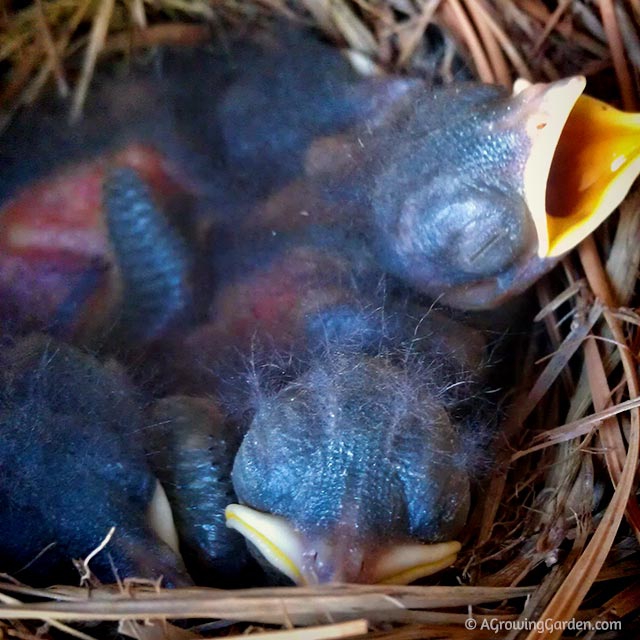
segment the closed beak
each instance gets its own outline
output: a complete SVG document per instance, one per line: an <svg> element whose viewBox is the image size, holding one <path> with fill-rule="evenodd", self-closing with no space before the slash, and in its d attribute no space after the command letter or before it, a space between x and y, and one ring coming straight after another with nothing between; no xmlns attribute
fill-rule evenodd
<svg viewBox="0 0 640 640"><path fill-rule="evenodd" d="M225 513L227 526L240 532L269 565L285 575L293 582L300 585L327 583L406 584L435 573L453 564L461 547L457 541L440 542L435 544L379 542L359 542L339 534L333 537L329 532L326 537L309 537L296 530L285 518L258 511L244 505L232 504L227 507Z"/></svg>

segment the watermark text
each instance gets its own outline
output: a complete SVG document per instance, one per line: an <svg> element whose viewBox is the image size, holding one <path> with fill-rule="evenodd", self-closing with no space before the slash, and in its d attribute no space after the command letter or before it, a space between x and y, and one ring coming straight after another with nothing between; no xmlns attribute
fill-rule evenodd
<svg viewBox="0 0 640 640"><path fill-rule="evenodd" d="M496 634L507 631L535 631L541 634L559 630L565 631L588 632L620 631L623 627L620 620L580 620L576 619L564 620L557 620L552 618L532 620L526 618L510 619L483 617L476 618L470 617L465 620L464 626L468 630L490 630Z"/></svg>

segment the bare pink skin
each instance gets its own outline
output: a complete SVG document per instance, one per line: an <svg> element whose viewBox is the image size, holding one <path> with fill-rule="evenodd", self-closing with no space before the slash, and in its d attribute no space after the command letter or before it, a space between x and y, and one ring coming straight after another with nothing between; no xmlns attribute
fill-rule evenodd
<svg viewBox="0 0 640 640"><path fill-rule="evenodd" d="M177 169L151 147L133 144L118 152L97 158L90 162L67 167L38 182L23 189L0 210L3 222L0 234L0 289L4 306L9 304L11 311L37 325L46 325L63 303L74 295L74 287L81 286L83 278L92 269L97 271L93 288L85 299L76 317L72 331L83 332L100 325L110 315L118 295L118 278L107 236L102 205L102 191L106 173L112 166L132 167L150 187L160 203L168 204L184 195L187 182Z"/></svg>

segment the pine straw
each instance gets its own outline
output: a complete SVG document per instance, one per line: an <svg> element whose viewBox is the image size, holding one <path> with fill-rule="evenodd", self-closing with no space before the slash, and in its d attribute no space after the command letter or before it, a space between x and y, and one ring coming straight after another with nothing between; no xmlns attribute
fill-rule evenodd
<svg viewBox="0 0 640 640"><path fill-rule="evenodd" d="M205 589L165 590L127 583L115 589L60 587L37 591L7 580L0 595L1 630L11 637L30 639L53 628L88 640L87 621L120 621L119 631L136 638L184 640L257 631L243 623L278 625L286 630L263 635L269 638L339 638L366 635L370 638L559 638L561 627L493 633L481 621L621 620L628 636L640 613L640 515L634 487L640 436L640 397L636 358L640 344L635 286L640 258L640 193L637 189L620 208L619 215L566 259L554 275L538 285L538 331L522 361L527 383L504 433L509 448L471 519L472 534L458 563L459 586L281 588L232 591ZM628 109L637 109L640 62L640 1L584 0L545 2L538 0L255 0L159 0L155 3L78 0L40 0L25 9L1 14L0 60L8 64L7 82L0 88L0 106L8 116L17 105L29 103L48 79L53 78L61 94L71 94L72 116L78 117L100 54L162 44L194 44L241 22L277 16L315 25L337 43L388 70L420 69L425 30L431 21L445 28L452 46L469 61L481 80L509 85L516 76L545 81L581 71L591 79L591 91ZM67 62L74 55L82 55L81 73L70 79ZM198 618L200 626L188 631L165 621ZM466 630L463 623L471 615L478 623L475 630Z"/></svg>

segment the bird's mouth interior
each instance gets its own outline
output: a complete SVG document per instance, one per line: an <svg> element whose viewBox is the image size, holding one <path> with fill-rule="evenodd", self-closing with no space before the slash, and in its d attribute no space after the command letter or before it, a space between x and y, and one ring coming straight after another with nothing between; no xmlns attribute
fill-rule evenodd
<svg viewBox="0 0 640 640"><path fill-rule="evenodd" d="M610 215L622 201L640 173L640 114L622 112L598 100L582 94L586 83L584 77L574 77L547 86L542 95L537 97L537 109L528 117L527 133L533 144L525 166L524 193L537 230L539 258L556 257L575 247ZM538 85L529 86L520 80L514 87L515 93L533 91Z"/></svg>
<svg viewBox="0 0 640 640"><path fill-rule="evenodd" d="M225 513L227 526L238 531L255 547L269 564L300 586L326 581L309 570L310 555L321 554L330 566L334 550L330 544L323 544L320 548L310 549L303 536L284 518L255 510L244 505L232 504L226 508ZM340 566L335 567L337 577L328 581L405 585L437 572L453 564L461 547L456 540L432 544L411 544L393 545L381 550L373 557L367 558L360 577L346 576L340 572Z"/></svg>

